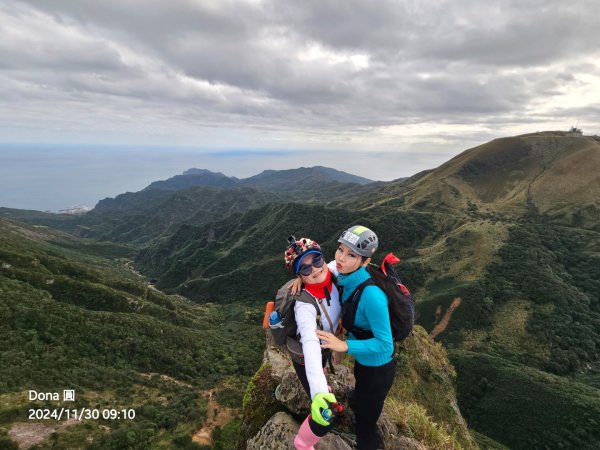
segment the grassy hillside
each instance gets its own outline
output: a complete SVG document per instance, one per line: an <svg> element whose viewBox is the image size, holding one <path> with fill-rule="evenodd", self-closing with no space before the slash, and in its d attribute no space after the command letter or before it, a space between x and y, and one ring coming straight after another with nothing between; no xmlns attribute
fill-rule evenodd
<svg viewBox="0 0 600 450"><path fill-rule="evenodd" d="M503 443L513 450L548 449L596 449L600 440L600 390L591 387L566 378L542 372L520 364L509 362L503 359L466 351L454 351L449 354L458 374L457 382L459 395L459 405L470 425L479 431Z"/></svg>
<svg viewBox="0 0 600 450"><path fill-rule="evenodd" d="M453 315L449 326L441 337L448 345L493 354L559 374L578 374L600 357L600 236L594 232L564 227L533 217L511 226L504 244L494 253L494 257L478 279L472 280L452 276L430 281L419 305L423 323L431 328L435 320L435 310L439 306L446 310L454 297L461 297L463 303Z"/></svg>
<svg viewBox="0 0 600 450"><path fill-rule="evenodd" d="M36 407L54 408L64 406L57 402L29 401L26 394L31 388L40 392L60 392L64 389L76 389L77 401L68 407L135 409L136 420L89 420L66 427L51 437L53 448L73 448L93 441L92 448L175 448L174 443L201 427L205 419L206 399L201 393L234 377L251 375L260 356L260 341L257 323L260 312L233 304L227 307L198 306L178 296L167 296L149 287L147 283L126 269L122 262L107 259L91 251L87 254L72 250L72 237L63 248L63 235L41 228L0 220L0 360L0 429L6 432L36 421L28 421L28 409ZM0 446L8 443L9 438L0 436ZM52 424L41 420L42 430Z"/></svg>
<svg viewBox="0 0 600 450"><path fill-rule="evenodd" d="M381 255L393 249L401 256L408 256L434 232L431 215L376 209L358 213L342 209L298 204L270 205L200 227L186 226L181 228L172 236L139 253L135 264L143 271L158 279L158 286L162 289L180 293L197 301L220 301L237 300L249 302L270 298L290 275L284 268L282 256L289 235L308 236L320 243L324 249L327 257L332 259L341 230L357 223L376 228L382 244ZM422 268L405 264L402 272L409 283L416 286L424 280ZM260 274L260 282L256 282L256 274Z"/></svg>
<svg viewBox="0 0 600 450"><path fill-rule="evenodd" d="M572 137L563 132L547 132L513 137L501 138L465 151L434 170L416 175L410 179L381 187L371 200L384 204L396 205L400 196L405 207L435 209L451 212L472 210L492 215L516 217L526 214L530 208L535 208L541 215L546 215L563 224L600 231L600 172L600 139L592 137Z"/></svg>
<svg viewBox="0 0 600 450"><path fill-rule="evenodd" d="M203 301L223 297L251 299L254 291L266 296L271 285L277 286L286 278L283 270L276 272L280 250L289 229L298 229L320 241L327 248L334 248L338 232L353 223L362 223L376 230L382 243L381 256L391 249L402 256L401 274L418 299L419 322L431 331L457 296L461 300L439 337L448 347L476 352L480 357L493 356L506 365L522 363L539 375L545 371L566 377L555 388L562 393L556 398L568 398L573 377L593 387L597 380L600 345L600 235L597 228L599 145L595 139L569 137L558 132L500 139L467 151L440 167L404 181L364 188L363 194L325 206L272 205L204 227L187 227L139 256L139 265L161 279L161 286ZM505 426L524 420L510 396L500 396L472 426L487 435L496 414L506 415ZM459 396L468 417L474 418L473 403L464 400L478 390L477 383L464 383ZM577 179L564 196L549 186L567 173ZM547 426L544 420L532 420L527 433L542 434ZM257 272L266 283L251 286L248 282ZM496 433L491 436L511 447L516 444ZM500 377L503 388L510 388L510 376ZM576 448L573 440L564 439L564 448ZM534 376L527 382L534 385L546 379ZM577 409L577 401L560 407ZM243 256L253 254L250 262Z"/></svg>
<svg viewBox="0 0 600 450"><path fill-rule="evenodd" d="M185 223L202 224L221 219L235 213L262 206L268 202L278 200L274 195L247 188L228 189L204 186L174 191L148 190L120 195L113 199L106 199L100 202L93 211L80 218L78 235L104 240L130 243L142 247L154 239Z"/></svg>
<svg viewBox="0 0 600 450"><path fill-rule="evenodd" d="M300 179L294 203L287 203L281 191L276 201L250 193L237 199L232 189L196 188L145 199L128 194L112 205L106 202L105 221L90 223L87 233L144 247L135 257L135 267L149 277L158 278L158 287L168 293L185 295L203 306L193 305L176 296L166 296L148 288L123 267L134 251L130 246L82 240L35 227L16 226L3 221L0 259L4 262L0 273L5 292L12 292L11 309L18 297L37 299L27 307L34 312L38 304L69 309L66 316L81 312L74 322L88 324L101 337L105 328L134 348L116 345L115 355L104 356L113 343L92 352L104 372L123 367L136 373L155 369L199 388L220 382L236 371L257 361L262 342L252 348L254 324L260 320L258 308L288 277L281 258L288 234L316 238L331 259L340 231L358 222L377 231L381 244L376 263L390 250L401 256L400 274L417 299L419 322L428 330L442 330L437 338L452 350L458 370L460 406L475 429L512 448L554 448L546 438L537 439L551 426L550 436L566 448L588 448L597 436L586 423L598 422L594 400L600 381L600 139L588 137L573 137L557 131L499 139L466 151L438 168L401 181L363 186L335 183L315 195ZM73 219L5 209L4 213L46 225L53 223L74 231ZM532 418L536 404L578 418L562 427L545 413ZM195 362L197 355L208 361L218 359L224 363L225 371L215 373ZM227 339L245 341L239 351L205 343L221 342L225 326ZM532 392L532 405L523 406L510 395L513 382L518 393ZM485 402L480 382L494 378L496 396ZM166 342L152 334L158 323L172 337ZM35 338L45 346L56 333L52 330ZM590 416L581 416L580 403L589 406ZM137 343L147 341L165 351L156 355L154 347ZM20 330L19 343L34 339ZM514 438L498 430L516 429ZM35 313L11 312L15 318ZM20 373L10 372L9 379L19 379ZM71 344L81 358L85 351ZM206 385L192 380L207 379ZM84 217L92 222L95 213ZM123 334L122 327L135 334Z"/></svg>

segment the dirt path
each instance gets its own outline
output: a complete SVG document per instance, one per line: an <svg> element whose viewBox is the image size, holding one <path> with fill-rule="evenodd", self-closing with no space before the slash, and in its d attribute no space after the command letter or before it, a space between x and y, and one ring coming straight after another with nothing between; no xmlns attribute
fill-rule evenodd
<svg viewBox="0 0 600 450"><path fill-rule="evenodd" d="M215 389L204 391L201 394L208 398L207 413L207 418L204 426L193 434L192 441L200 445L212 445L212 433L216 427L221 427L233 419L239 411L238 409L224 407L218 404L216 400Z"/></svg>
<svg viewBox="0 0 600 450"><path fill-rule="evenodd" d="M9 437L17 443L20 449L27 449L35 445L43 443L52 433L61 431L70 426L79 423L76 419L72 418L53 426L47 426L40 422L22 423L14 423L8 432Z"/></svg>
<svg viewBox="0 0 600 450"><path fill-rule="evenodd" d="M461 297L455 297L450 306L446 311L446 312L441 319L429 334L434 339L442 332L446 329L450 321L452 315L455 310L459 307L461 303ZM441 309L439 306L436 312L436 320L441 313Z"/></svg>

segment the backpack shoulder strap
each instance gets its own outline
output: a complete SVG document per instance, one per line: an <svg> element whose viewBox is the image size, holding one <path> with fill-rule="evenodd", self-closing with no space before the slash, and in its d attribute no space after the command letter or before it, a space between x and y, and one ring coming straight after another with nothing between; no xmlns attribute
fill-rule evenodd
<svg viewBox="0 0 600 450"><path fill-rule="evenodd" d="M279 304L285 300L287 300L291 295L290 291L290 287L294 280L292 279L287 282L280 288L278 290L275 297L276 301L276 304Z"/></svg>
<svg viewBox="0 0 600 450"><path fill-rule="evenodd" d="M331 274L331 280L334 285L339 289L338 281L336 275L332 272L330 270Z"/></svg>
<svg viewBox="0 0 600 450"><path fill-rule="evenodd" d="M317 315L317 321L320 325L320 321L321 311L317 301L313 296L303 289L303 290L294 296L294 300L304 303L312 304L315 308Z"/></svg>
<svg viewBox="0 0 600 450"><path fill-rule="evenodd" d="M340 305L341 307L342 305L343 287L338 284L338 281L336 276L332 273L331 274L331 280L337 291L338 295L338 301Z"/></svg>
<svg viewBox="0 0 600 450"><path fill-rule="evenodd" d="M290 288L295 279L292 279L283 285L277 292L275 299L275 307L282 315L287 314L289 310L293 311L293 306L296 301L312 304L315 308L317 312L317 318L320 319L320 310L317 302L315 298L303 289L295 295L291 295Z"/></svg>
<svg viewBox="0 0 600 450"><path fill-rule="evenodd" d="M371 278L369 278L363 282L356 287L354 291L349 300L350 302L354 302L358 303L360 299L365 288L370 285L375 285L375 281Z"/></svg>
<svg viewBox="0 0 600 450"><path fill-rule="evenodd" d="M342 304L342 323L345 329L353 334L359 340L372 338L374 334L369 330L362 330L355 325L355 317L362 294L365 288L370 285L375 285L374 279L370 278L357 286L347 301Z"/></svg>

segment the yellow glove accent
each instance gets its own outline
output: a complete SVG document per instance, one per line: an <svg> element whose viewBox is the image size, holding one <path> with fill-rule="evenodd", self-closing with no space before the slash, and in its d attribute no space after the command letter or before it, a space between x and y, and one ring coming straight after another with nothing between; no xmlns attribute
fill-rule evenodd
<svg viewBox="0 0 600 450"><path fill-rule="evenodd" d="M312 401L311 408L311 412L312 420L317 423L323 426L327 426L331 423L324 419L322 415L322 411L328 408L330 403L335 403L336 401L334 394L330 393L319 393L314 396Z"/></svg>

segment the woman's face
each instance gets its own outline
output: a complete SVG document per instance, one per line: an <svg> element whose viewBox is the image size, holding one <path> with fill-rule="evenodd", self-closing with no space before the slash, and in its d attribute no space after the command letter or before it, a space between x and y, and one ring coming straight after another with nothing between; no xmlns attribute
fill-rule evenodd
<svg viewBox="0 0 600 450"><path fill-rule="evenodd" d="M302 281L306 284L316 284L324 282L327 276L328 268L326 264L322 264L322 266L318 267L312 266L313 261L316 256L320 256L322 259L322 255L312 254L308 254L302 259L301 263L301 267L305 266L309 266L312 268L312 272L306 276L301 274Z"/></svg>
<svg viewBox="0 0 600 450"><path fill-rule="evenodd" d="M363 263L361 256L353 252L349 247L344 244L340 243L338 248L335 254L336 266L339 273L344 274L348 274L353 272L359 268L359 267L368 263L368 260Z"/></svg>

